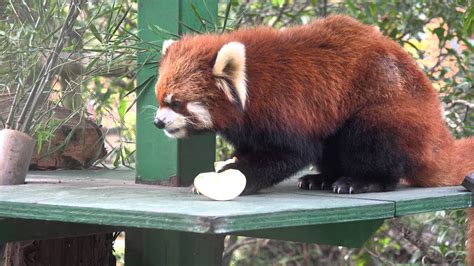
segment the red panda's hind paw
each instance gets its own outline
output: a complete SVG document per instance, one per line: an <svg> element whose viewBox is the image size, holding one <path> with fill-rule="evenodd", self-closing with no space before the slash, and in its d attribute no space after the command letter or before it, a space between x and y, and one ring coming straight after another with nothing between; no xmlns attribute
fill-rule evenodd
<svg viewBox="0 0 474 266"><path fill-rule="evenodd" d="M328 180L324 175L320 174L310 174L299 178L298 181L297 185L299 189L306 190L330 190L332 181Z"/></svg>
<svg viewBox="0 0 474 266"><path fill-rule="evenodd" d="M380 192L385 190L383 184L375 182L371 182L364 180L358 180L351 177L342 177L332 184L332 189L334 193L343 194L355 194L373 192Z"/></svg>

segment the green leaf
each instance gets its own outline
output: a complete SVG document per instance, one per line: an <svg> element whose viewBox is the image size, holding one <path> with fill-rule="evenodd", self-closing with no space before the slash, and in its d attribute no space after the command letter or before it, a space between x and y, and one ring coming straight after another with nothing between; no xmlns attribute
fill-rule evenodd
<svg viewBox="0 0 474 266"><path fill-rule="evenodd" d="M377 8L375 3L370 3L369 6L370 15L373 17L376 17L377 13Z"/></svg>
<svg viewBox="0 0 474 266"><path fill-rule="evenodd" d="M113 165L116 169L119 165L120 167L121 158L122 160L121 156L121 152L120 150L116 150L115 153L116 156L114 162L113 161Z"/></svg>
<svg viewBox="0 0 474 266"><path fill-rule="evenodd" d="M283 7L284 3L285 5L285 0L273 0L271 1L273 6L280 8Z"/></svg>
<svg viewBox="0 0 474 266"><path fill-rule="evenodd" d="M121 121L125 121L125 116L127 109L127 102L126 98L121 98L119 104L118 112L120 117Z"/></svg>
<svg viewBox="0 0 474 266"><path fill-rule="evenodd" d="M229 18L229 14L232 6L231 1L228 1L225 12L224 20L222 28L222 32L224 32L226 30L227 24Z"/></svg>
<svg viewBox="0 0 474 266"><path fill-rule="evenodd" d="M474 31L474 6L472 5L471 4L466 12L465 12L463 17L464 23L463 31L467 34L465 35L471 35Z"/></svg>
<svg viewBox="0 0 474 266"><path fill-rule="evenodd" d="M114 36L116 32L122 25L128 14L131 9L131 7L129 7L123 15L119 21L115 26L111 33L109 33L107 40L108 41L110 41L113 36Z"/></svg>
<svg viewBox="0 0 474 266"><path fill-rule="evenodd" d="M198 18L200 23L201 23L201 26L205 26L205 20L201 15L199 11L194 3L191 3L191 7L193 12L197 18Z"/></svg>
<svg viewBox="0 0 474 266"><path fill-rule="evenodd" d="M157 34L161 34L163 33L169 35L170 35L176 38L180 38L180 35L178 34L173 33L162 28L158 26L153 24L154 25L150 25L149 28L151 31Z"/></svg>
<svg viewBox="0 0 474 266"><path fill-rule="evenodd" d="M89 28L94 36L100 43L104 43L104 41L101 35L98 31L96 27L95 28L94 24L90 24L89 27Z"/></svg>
<svg viewBox="0 0 474 266"><path fill-rule="evenodd" d="M433 33L435 33L436 34L439 40L443 40L444 38L445 29L441 27L439 27L435 29L434 28Z"/></svg>

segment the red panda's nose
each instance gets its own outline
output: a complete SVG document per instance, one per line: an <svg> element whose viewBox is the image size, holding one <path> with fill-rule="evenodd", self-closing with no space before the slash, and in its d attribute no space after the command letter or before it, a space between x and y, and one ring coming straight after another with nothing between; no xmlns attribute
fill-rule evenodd
<svg viewBox="0 0 474 266"><path fill-rule="evenodd" d="M165 122L159 119L155 119L154 121L154 125L158 128L161 129L165 128L165 124L166 126Z"/></svg>

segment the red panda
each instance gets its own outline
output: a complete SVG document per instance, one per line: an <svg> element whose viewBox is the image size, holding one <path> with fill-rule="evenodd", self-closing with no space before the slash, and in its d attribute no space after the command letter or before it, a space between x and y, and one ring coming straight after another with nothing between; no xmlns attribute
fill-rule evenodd
<svg viewBox="0 0 474 266"><path fill-rule="evenodd" d="M349 17L338 15L315 21L308 25L292 27L281 31L264 27L245 29L219 35L184 36L178 41L164 43L159 70L160 75L155 88L159 106L154 122L157 127L164 129L168 136L179 138L205 131L217 132L234 145L237 161L223 168L240 170L248 179L244 193L249 194L278 183L309 164L315 164L321 173L300 178L298 185L301 189L329 189L339 193L358 193L393 190L401 179L412 185L421 186L459 185L467 174L474 171L474 137L457 141L452 137L442 118L442 109L436 93L428 79L409 55L396 43L383 35L372 26L365 25ZM474 218L474 212L470 210L470 217ZM474 244L469 249L474 253ZM469 234L474 236L474 228Z"/></svg>

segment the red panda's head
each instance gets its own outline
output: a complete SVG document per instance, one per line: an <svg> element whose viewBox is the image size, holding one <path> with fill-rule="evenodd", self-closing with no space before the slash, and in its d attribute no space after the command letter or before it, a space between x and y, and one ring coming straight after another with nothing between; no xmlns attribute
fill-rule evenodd
<svg viewBox="0 0 474 266"><path fill-rule="evenodd" d="M225 42L221 44L218 36L197 36L193 37L185 37L178 41L167 41L163 43L162 57L160 61L159 78L155 87L156 96L159 104L159 108L156 113L154 124L159 128L164 129L167 136L175 138L183 138L192 133L209 130L213 131L225 128L229 123L236 122L242 114L247 100L246 69L245 60L245 46L238 42Z"/></svg>

